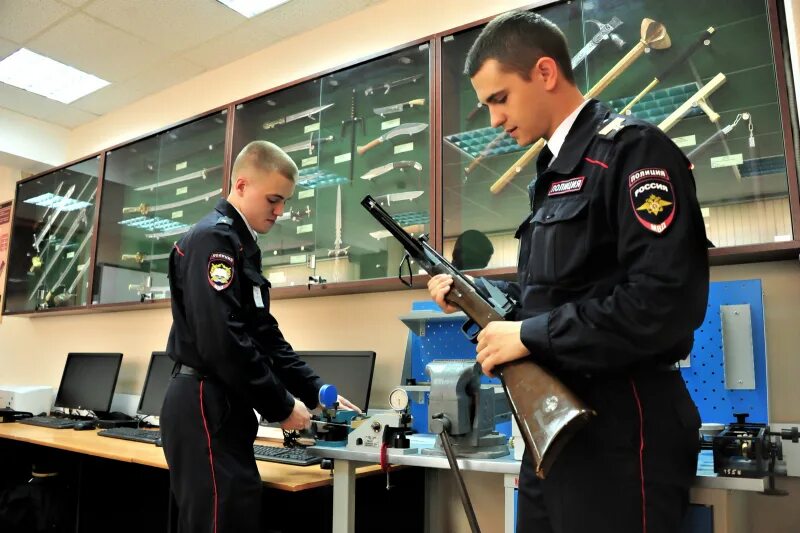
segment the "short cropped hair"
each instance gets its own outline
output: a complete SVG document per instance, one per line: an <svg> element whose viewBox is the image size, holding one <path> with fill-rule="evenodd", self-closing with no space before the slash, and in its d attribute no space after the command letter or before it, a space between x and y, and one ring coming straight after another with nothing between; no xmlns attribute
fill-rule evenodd
<svg viewBox="0 0 800 533"><path fill-rule="evenodd" d="M292 159L278 146L270 142L261 140L251 142L244 147L235 159L231 174L231 189L237 177L242 170L247 167L251 167L268 172L276 171L285 177L295 182L298 175L298 168Z"/></svg>
<svg viewBox="0 0 800 533"><path fill-rule="evenodd" d="M526 11L514 11L500 15L491 21L481 32L469 51L466 59L464 72L472 79L488 59L495 59L506 71L515 72L526 80L530 80L530 72L541 57L550 57L555 61L565 78L574 85L575 81L566 38L559 28L549 20L537 14Z"/></svg>

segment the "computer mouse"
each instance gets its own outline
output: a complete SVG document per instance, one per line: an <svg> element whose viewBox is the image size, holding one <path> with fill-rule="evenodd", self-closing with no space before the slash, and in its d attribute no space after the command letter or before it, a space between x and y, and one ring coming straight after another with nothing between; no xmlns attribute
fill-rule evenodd
<svg viewBox="0 0 800 533"><path fill-rule="evenodd" d="M73 429L76 430L90 430L96 428L96 420L83 420L75 423Z"/></svg>

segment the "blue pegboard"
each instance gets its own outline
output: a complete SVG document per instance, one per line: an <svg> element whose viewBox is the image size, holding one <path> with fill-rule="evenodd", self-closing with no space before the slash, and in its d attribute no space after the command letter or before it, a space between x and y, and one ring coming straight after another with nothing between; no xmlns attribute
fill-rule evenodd
<svg viewBox="0 0 800 533"><path fill-rule="evenodd" d="M706 316L701 327L695 331L694 344L690 359L690 367L682 367L682 373L690 393L698 408L703 422L714 423L729 423L734 421L733 413L749 413L748 422L768 423L768 399L763 299L761 281L757 279L711 283ZM755 373L755 390L729 390L725 388L725 378L721 328L720 305L746 304L750 305Z"/></svg>

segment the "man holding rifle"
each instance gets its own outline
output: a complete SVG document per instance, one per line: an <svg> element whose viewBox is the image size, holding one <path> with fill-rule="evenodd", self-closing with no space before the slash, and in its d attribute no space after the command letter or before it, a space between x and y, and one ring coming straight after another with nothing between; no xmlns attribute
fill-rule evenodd
<svg viewBox="0 0 800 533"><path fill-rule="evenodd" d="M595 100L585 101L575 84L565 37L553 23L530 12L515 12L499 16L486 26L468 54L465 69L481 102L489 108L492 127L502 126L522 147L545 137L547 143L536 163L537 176L529 186L531 212L516 232L520 247L517 282L491 282L519 302L515 320L491 322L478 336L477 359L488 376L497 366L526 357L550 371L598 413L568 441L543 481L536 477L530 453L525 454L519 483L518 532L671 532L680 530L697 464L699 416L675 364L690 353L694 331L704 320L709 278L705 229L688 160L667 136L649 123L617 115ZM427 284L432 297L446 313L458 310L446 300L453 278L437 274Z"/></svg>

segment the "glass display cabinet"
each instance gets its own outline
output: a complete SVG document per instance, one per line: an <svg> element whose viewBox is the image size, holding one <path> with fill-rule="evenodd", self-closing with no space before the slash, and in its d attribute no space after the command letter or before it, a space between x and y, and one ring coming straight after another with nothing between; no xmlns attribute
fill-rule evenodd
<svg viewBox="0 0 800 533"><path fill-rule="evenodd" d="M92 300L92 304L115 304L163 299L170 297L167 276L169 254L173 244L213 207L223 191L225 137L227 110L222 110L206 117L178 126L152 136L106 152Z"/></svg>
<svg viewBox="0 0 800 533"><path fill-rule="evenodd" d="M786 103L778 78L769 3L765 1L690 0L662 1L585 0L555 3L537 11L557 24L568 38L576 82L584 94L606 102L614 111L650 121L668 134L685 153L692 164L709 239L716 247L731 247L793 240L788 183L797 177L786 161L788 114L781 112ZM458 237L463 235L460 247L474 255L467 268L499 268L516 266L517 243L513 233L529 211L526 188L535 175L535 156L544 144L521 148L499 128L490 128L488 111L479 105L467 76L462 74L466 55L482 27L474 27L442 38L442 107L443 229L445 257L451 258Z"/></svg>
<svg viewBox="0 0 800 533"><path fill-rule="evenodd" d="M9 252L4 313L28 313L49 309L85 306L87 302L88 277L100 166L100 155L18 183L12 225L12 237Z"/></svg>
<svg viewBox="0 0 800 533"><path fill-rule="evenodd" d="M394 276L401 253L395 243L359 204L367 193L379 199L409 231L426 232L430 226L430 83L430 48L427 42L382 57L277 91L236 106L233 157L250 141L260 139L272 142L283 148L297 164L299 172L295 195L287 204L286 211L270 233L259 238L259 245L263 252L264 273L274 287L355 281Z"/></svg>

